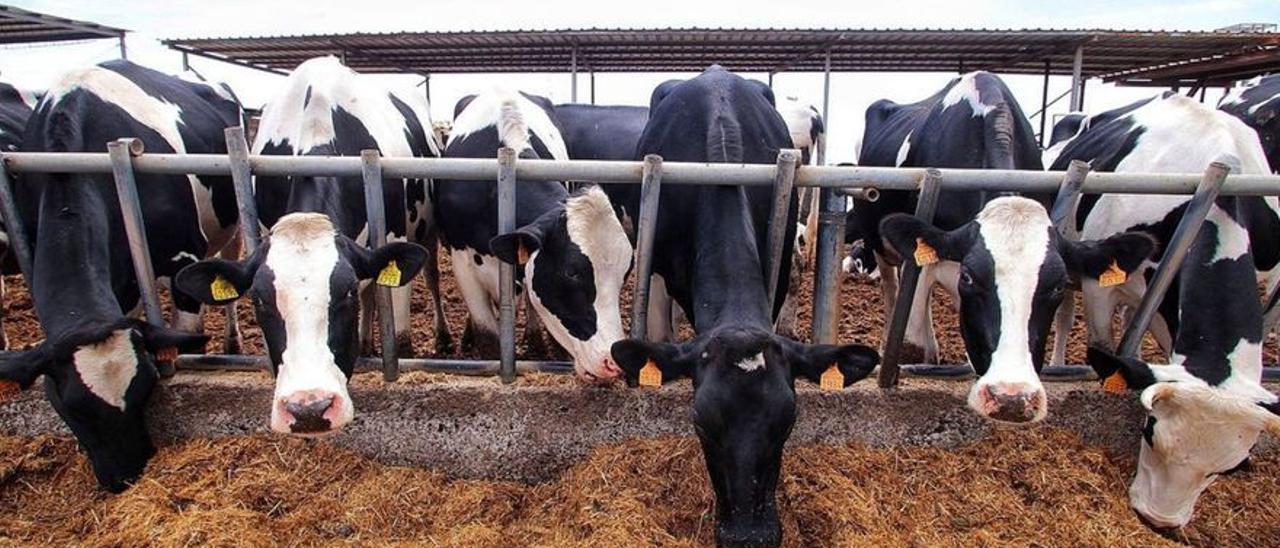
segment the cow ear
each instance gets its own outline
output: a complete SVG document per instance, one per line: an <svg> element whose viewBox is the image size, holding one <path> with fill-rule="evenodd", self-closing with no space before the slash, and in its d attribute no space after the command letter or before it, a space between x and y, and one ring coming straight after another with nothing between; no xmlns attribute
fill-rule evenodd
<svg viewBox="0 0 1280 548"><path fill-rule="evenodd" d="M614 343L611 348L612 357L622 370L628 386L637 386L643 368L652 362L661 372L661 380L663 384L684 377L692 378L695 364L694 353L684 346L667 343L659 343L626 339Z"/></svg>
<svg viewBox="0 0 1280 548"><path fill-rule="evenodd" d="M136 328L142 335L144 346L150 353L155 354L176 349L181 353L204 353L206 345L209 339L208 335L197 334L142 322Z"/></svg>
<svg viewBox="0 0 1280 548"><path fill-rule="evenodd" d="M928 250L921 248L920 244L924 244L931 248L938 258L951 261L960 261L963 257L963 246L959 236L965 228L959 228L954 235L942 230L913 216L899 213L887 216L881 221L880 230L884 242L906 261L916 256L918 252L923 256L928 257Z"/></svg>
<svg viewBox="0 0 1280 548"><path fill-rule="evenodd" d="M24 390L30 387L39 376L45 373L51 359L43 344L33 349L19 352L13 352L0 355L0 401L4 400L7 392L12 391L12 385L16 384L18 388ZM5 385L9 385L7 391Z"/></svg>
<svg viewBox="0 0 1280 548"><path fill-rule="evenodd" d="M259 263L253 258L246 262L230 261L219 259L208 259L186 266L175 276L173 284L179 291L204 304L211 305L226 304L234 301L245 294L251 285Z"/></svg>
<svg viewBox="0 0 1280 548"><path fill-rule="evenodd" d="M1151 367L1146 363L1137 359L1120 356L1098 347L1090 346L1087 352L1087 361L1107 388L1112 391L1133 390L1143 390L1157 382Z"/></svg>
<svg viewBox="0 0 1280 548"><path fill-rule="evenodd" d="M393 242L371 251L353 243L348 249L352 250L354 257L352 263L359 279L374 279L378 285L389 287L400 287L409 283L422 268L427 259L429 251L423 246L408 242Z"/></svg>
<svg viewBox="0 0 1280 548"><path fill-rule="evenodd" d="M869 375L880 362L880 357L877 351L869 347L855 344L847 345L811 345L799 343L782 337L775 337L780 343L794 378L802 377L814 383L820 383L823 374L832 366L836 366L843 378L842 387L847 387Z"/></svg>
<svg viewBox="0 0 1280 548"><path fill-rule="evenodd" d="M1148 234L1141 232L1128 232L1112 236L1104 240L1075 242L1064 239L1060 240L1061 254L1068 270L1083 276L1096 279L1111 270L1113 264L1126 274L1132 274L1155 252L1157 245L1155 240Z"/></svg>
<svg viewBox="0 0 1280 548"><path fill-rule="evenodd" d="M1275 402L1267 403L1258 403L1259 406L1270 412L1271 416L1266 420L1266 430L1275 435L1280 436L1280 399Z"/></svg>
<svg viewBox="0 0 1280 548"><path fill-rule="evenodd" d="M490 240L490 251L501 260L513 265L524 265L533 253L540 249L543 239L543 231L539 223L535 222L520 228L516 231L496 236Z"/></svg>

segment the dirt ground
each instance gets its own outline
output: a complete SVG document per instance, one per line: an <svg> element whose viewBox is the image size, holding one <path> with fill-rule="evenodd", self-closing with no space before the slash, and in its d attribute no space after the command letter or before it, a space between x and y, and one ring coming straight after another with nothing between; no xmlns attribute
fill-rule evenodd
<svg viewBox="0 0 1280 548"><path fill-rule="evenodd" d="M459 343L467 316L465 305L451 275L448 254L443 254L441 264L445 311L454 341L454 350L447 354L435 354L435 334L432 330L430 297L421 276L415 278L412 306L412 316L415 357L466 358L496 358L496 354L487 357L474 348L463 349ZM840 299L839 340L844 343L858 343L880 348L885 324L882 300L878 283L845 277L841 284ZM31 301L20 276L4 276L7 292L4 298L4 330L8 334L12 348L18 349L34 344L43 338ZM939 339L941 362L945 364L967 364L956 313L949 298L941 288L935 288L933 309L935 330ZM251 307L245 298L237 303L244 341L243 353L255 355L265 353L262 341ZM800 279L797 337L801 340L809 340L812 314L812 273L806 272ZM1068 347L1067 364L1083 364L1085 360L1086 336L1077 292L1077 314ZM520 336L517 356L523 359L566 359L567 355L548 338L543 348L532 347ZM222 352L221 333L226 320L222 309L211 309L206 312L206 332L213 336L207 350L212 353ZM1280 340L1273 334L1268 336L1264 345L1263 362L1270 365L1280 363ZM1144 344L1143 357L1157 363L1164 363L1165 359L1149 336ZM624 328L629 327L632 281L628 280L622 299ZM519 307L517 334L523 333L524 320L523 307ZM692 337L692 332L686 323L681 332L684 338Z"/></svg>

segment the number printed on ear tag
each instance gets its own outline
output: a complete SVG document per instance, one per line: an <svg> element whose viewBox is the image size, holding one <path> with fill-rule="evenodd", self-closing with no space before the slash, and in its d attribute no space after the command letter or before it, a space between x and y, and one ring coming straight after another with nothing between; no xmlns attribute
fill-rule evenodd
<svg viewBox="0 0 1280 548"><path fill-rule="evenodd" d="M239 297L239 293L235 288L226 278L221 275L216 275L210 286L211 296L216 300L221 301L232 300Z"/></svg>
<svg viewBox="0 0 1280 548"><path fill-rule="evenodd" d="M844 387L844 376L839 369L836 364L831 364L820 377L820 389L826 391L841 391Z"/></svg>
<svg viewBox="0 0 1280 548"><path fill-rule="evenodd" d="M640 386L658 387L662 385L662 371L651 358L639 372L639 382Z"/></svg>
<svg viewBox="0 0 1280 548"><path fill-rule="evenodd" d="M1098 280L1101 287L1110 287L1120 285L1127 281L1127 275L1125 271L1120 268L1114 259L1111 264L1105 272L1099 276Z"/></svg>
<svg viewBox="0 0 1280 548"><path fill-rule="evenodd" d="M917 265L922 267L933 264L938 262L938 255L936 250L921 238L916 238L916 249L914 255L914 259Z"/></svg>
<svg viewBox="0 0 1280 548"><path fill-rule="evenodd" d="M379 274L376 283L379 285L387 287L399 287L401 284L401 273L396 260L391 260L382 270Z"/></svg>

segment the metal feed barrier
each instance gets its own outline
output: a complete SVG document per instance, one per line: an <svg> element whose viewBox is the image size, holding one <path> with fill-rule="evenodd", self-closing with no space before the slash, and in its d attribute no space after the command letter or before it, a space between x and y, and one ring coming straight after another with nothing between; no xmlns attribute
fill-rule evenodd
<svg viewBox="0 0 1280 548"><path fill-rule="evenodd" d="M1212 164L1202 175L1090 173L1087 164L1074 161L1067 172L861 167L798 166L799 151L781 150L776 165L744 165L665 163L654 154L641 161L519 160L511 149L499 149L496 159L382 158L376 150L366 150L358 157L250 156L242 127L226 129L228 154L145 154L139 140L124 139L108 144L108 153L4 153L5 169L0 170L0 213L8 228L11 246L25 279L30 282L32 251L16 210L9 173L112 173L115 182L147 321L160 323L160 307L134 177L135 173L229 176L233 179L245 249L252 254L261 240L252 175L297 176L362 176L373 248L386 244L382 185L384 178L429 178L498 183L498 228L504 232L514 230L516 178L642 184L636 241L636 277L630 336L645 337L653 241L660 185L708 184L753 186L770 185L774 190L766 263L769 296L776 295L785 239L787 206L795 188L820 188L812 331L814 343L836 343L840 254L847 198L874 200L879 190L920 190L916 216L931 221L941 189L1058 193L1051 217L1064 235L1081 193L1192 194L1192 198L1144 298L1119 347L1124 354L1133 355L1178 267L1217 195L1280 195L1280 176L1227 175L1236 159L1226 158ZM499 360L401 359L397 356L389 289L381 287L377 295L383 357L359 359L358 369L380 369L385 379L393 382L401 371L422 370L471 375L497 375L511 383L519 372L571 372L570 363L515 360L514 266L503 263L500 272ZM900 366L898 358L920 269L905 260L879 375L880 386L894 387L901 372L934 378L971 375L969 366ZM173 366L187 369L263 369L268 364L265 356L223 355L179 355ZM1094 377L1087 366L1046 367L1041 376L1051 380L1073 380Z"/></svg>

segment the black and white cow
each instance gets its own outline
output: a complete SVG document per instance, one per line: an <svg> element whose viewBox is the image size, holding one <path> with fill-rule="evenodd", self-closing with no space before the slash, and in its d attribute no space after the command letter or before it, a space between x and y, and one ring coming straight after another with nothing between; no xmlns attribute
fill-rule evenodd
<svg viewBox="0 0 1280 548"><path fill-rule="evenodd" d="M31 295L47 339L36 348L0 358L0 378L28 387L42 374L47 397L87 453L100 485L118 493L139 477L154 450L144 423L144 407L157 379L153 353L162 350L202 351L206 338L147 325L125 315L139 303L139 293L111 174L31 174L26 174L14 185L18 208L34 247ZM108 141L126 137L141 138L149 152L226 154L223 129L241 122L240 105L211 92L207 85L191 83L124 61L113 61L65 74L40 101L25 130L22 150L44 152L105 152ZM230 177L181 176L138 173L136 177L150 252L157 276L173 276L180 268L219 251L235 234L237 212ZM175 296L180 311L185 301Z"/></svg>
<svg viewBox="0 0 1280 548"><path fill-rule="evenodd" d="M9 152L20 150L25 127L38 99L35 94L22 91L9 84L0 82L0 151ZM16 262L8 252L9 243L7 234L0 223L0 274L18 274ZM0 350L8 349L8 337L0 324ZM4 299L5 289L3 279L0 277L0 300ZM0 305L0 321L4 317L3 307Z"/></svg>
<svg viewBox="0 0 1280 548"><path fill-rule="evenodd" d="M614 344L612 354L633 384L649 362L660 371L662 383L689 376L695 387L692 417L717 501L717 543L723 546L772 546L782 542L775 498L783 447L796 417L795 378L803 377L816 382L827 367L837 365L846 386L868 375L879 359L875 351L863 346L804 345L772 333L772 317L782 302L768 303L761 251L765 245L772 190L758 187L669 185L661 190L653 254L654 273L689 316L697 335L693 340L677 343L625 340ZM779 150L793 145L767 86L732 74L717 66L688 81L667 81L653 92L649 121L636 155L656 154L674 162L775 163ZM788 262L783 263L780 281L786 285ZM793 201L789 228L794 227L795 205Z"/></svg>
<svg viewBox="0 0 1280 548"><path fill-rule="evenodd" d="M313 435L336 431L352 420L354 412L346 386L358 356L359 334L371 333L370 280L393 261L399 273L386 283L392 287L398 343L409 348L408 282L434 255L412 241L428 243L433 222L423 180L385 180L384 192L389 245L372 253L362 248L368 234L362 177L257 177L255 181L255 195L262 223L272 228L268 242L246 261L204 261L185 270L177 281L182 292L208 303L227 303L249 294L263 331L276 381L269 426L277 432ZM401 98L358 75L330 56L305 61L291 74L279 94L265 106L253 148L256 154L354 156L366 149L377 149L387 157L438 156L425 104ZM437 338L448 338L437 294ZM233 291L211 291L212 284L219 279ZM434 263L426 264L429 279Z"/></svg>
<svg viewBox="0 0 1280 548"><path fill-rule="evenodd" d="M1259 76L1232 90L1219 104L1219 108L1242 120L1258 133L1269 165L1272 172L1280 172L1280 105L1280 75L1270 75L1265 77Z"/></svg>
<svg viewBox="0 0 1280 548"><path fill-rule="evenodd" d="M496 183L438 180L433 195L445 245L451 253L453 272L470 314L464 345L473 338L488 350L496 339L498 324L498 260L520 266L520 280L534 313L526 315L528 325L543 324L557 342L571 354L580 380L605 382L620 375L609 353L610 345L623 337L619 299L625 277L631 263L632 247L605 192L593 185L571 194L561 181L518 181L516 188L516 232L498 234ZM514 148L521 159L567 159L565 143L556 124L554 107L545 98L514 91L494 91L464 98L458 105L446 157L492 159L500 147Z"/></svg>
<svg viewBox="0 0 1280 548"><path fill-rule="evenodd" d="M1091 161L1093 171L1113 172L1198 173L1221 154L1239 158L1242 173L1261 174L1270 172L1255 132L1234 117L1177 94L1167 93L1091 117L1088 129L1068 144L1050 168L1063 170L1072 159ZM1076 219L1083 239L1098 239L1137 229L1149 233L1163 246L1171 237L1190 197L1185 195L1106 195L1084 197ZM1274 197L1221 198L1208 217L1209 223L1245 230L1238 243L1243 249L1231 249L1230 253L1249 252L1258 276L1271 288L1280 274L1280 200ZM1081 283L1090 344L1111 349L1114 344L1112 317L1118 307L1136 308L1145 292L1146 277L1136 276L1119 285L1104 288L1094 281ZM1170 353L1180 317L1177 313L1180 292L1174 289L1166 296L1150 329L1165 353Z"/></svg>
<svg viewBox="0 0 1280 548"><path fill-rule="evenodd" d="M648 108L640 106L602 106L583 104L561 104L554 107L555 118L561 130L568 157L577 160L630 160L634 157L636 146L648 119Z"/></svg>
<svg viewBox="0 0 1280 548"><path fill-rule="evenodd" d="M1013 95L999 78L986 72L973 72L953 80L939 92L917 103L899 104L886 100L878 101L867 108L860 163L867 166L1009 169L1041 170L1041 153L1033 131ZM856 203L857 213L849 220L877 257L887 319L896 301L897 276L888 267L880 231L880 222L886 215L914 211L917 193L904 191L881 191L879 201ZM928 304L934 283L942 284L954 297L959 274L954 265L944 262L937 266L923 269L903 347L903 361L937 363L938 351ZM998 193L943 191L935 219L939 227L949 230L967 224ZM1035 197L1045 202L1052 197Z"/></svg>

